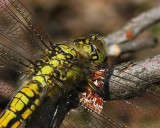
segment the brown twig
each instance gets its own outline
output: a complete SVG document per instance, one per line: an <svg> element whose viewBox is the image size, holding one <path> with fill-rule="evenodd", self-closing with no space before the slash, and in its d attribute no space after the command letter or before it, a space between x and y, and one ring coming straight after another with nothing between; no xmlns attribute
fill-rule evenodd
<svg viewBox="0 0 160 128"><path fill-rule="evenodd" d="M105 37L104 36L105 43L106 41L105 47L106 51L112 51L109 49L113 47L110 45L125 43L123 42L131 43L133 42L129 42L132 40L144 30L155 24L159 22L160 18L160 13L157 12L160 12L160 6L156 6L158 7L155 7L148 11L143 13L132 19L123 27L120 29L112 33ZM107 55L111 55L110 52L107 52ZM119 53L119 51L116 52Z"/></svg>
<svg viewBox="0 0 160 128"><path fill-rule="evenodd" d="M118 43L122 43L130 40L134 38L144 30L154 24L158 22L159 22L160 18L160 6L156 6L158 7L155 7L148 11L143 13L136 17L130 20L124 27L119 30L116 31L111 34L110 34L103 39L108 43L106 45Z"/></svg>
<svg viewBox="0 0 160 128"><path fill-rule="evenodd" d="M153 57L140 62L132 62L124 63L118 66L114 67L113 74L111 74L111 77L109 81L110 97L111 100L120 99L126 99L141 95L142 94L148 89L150 89L153 85L154 82L160 82L160 75L159 77L160 71L160 55Z"/></svg>
<svg viewBox="0 0 160 128"><path fill-rule="evenodd" d="M148 48L155 47L157 45L158 41L156 38L152 37L149 37L145 39L139 39L128 42L130 43L115 44L110 46L106 52L108 53L106 54L110 56L114 56L116 57L124 53L127 53L136 52L136 51Z"/></svg>

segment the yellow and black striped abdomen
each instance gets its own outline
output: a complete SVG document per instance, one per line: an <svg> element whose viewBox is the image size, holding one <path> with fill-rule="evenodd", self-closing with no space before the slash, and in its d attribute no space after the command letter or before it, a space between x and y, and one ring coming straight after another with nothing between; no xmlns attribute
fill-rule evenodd
<svg viewBox="0 0 160 128"><path fill-rule="evenodd" d="M47 82L49 78L50 74L52 74L53 70L53 67L46 65L42 67L32 78L28 84L26 84L22 85L22 87L14 97L8 105L4 112L2 114L0 118L0 128L16 128L20 126L33 112L40 104L40 103L45 95L47 90Z"/></svg>
<svg viewBox="0 0 160 128"><path fill-rule="evenodd" d="M16 128L25 120L26 120L39 105L41 101L42 96L43 98L43 92L44 94L46 90L41 87L38 83L30 83L26 85L14 96L14 97L11 101L6 109L1 116L0 121L0 128Z"/></svg>

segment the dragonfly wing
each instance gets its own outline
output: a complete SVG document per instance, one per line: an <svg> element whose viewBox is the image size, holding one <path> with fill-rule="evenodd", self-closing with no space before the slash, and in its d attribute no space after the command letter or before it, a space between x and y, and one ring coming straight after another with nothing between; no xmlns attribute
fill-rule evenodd
<svg viewBox="0 0 160 128"><path fill-rule="evenodd" d="M23 80L27 79L28 76L24 74L22 74L18 71L17 71L12 68L7 67L3 66L4 67L0 67L0 103L4 102L5 101L9 101L17 91L21 84L20 81L25 81Z"/></svg>
<svg viewBox="0 0 160 128"><path fill-rule="evenodd" d="M34 127L43 128L50 128L54 127L55 128L59 127L70 128L79 128L84 127L89 128L93 127L98 128L96 127L101 127L118 128L123 127L125 126L121 123L112 119L113 118L109 117L108 113L97 114L86 109L85 109L83 105L82 107L79 103L78 93L73 93L65 97L63 97L57 100L50 98L42 104L38 110L34 113L33 114L29 120L27 121L26 128L36 128ZM39 114L43 112L45 113L41 115Z"/></svg>
<svg viewBox="0 0 160 128"><path fill-rule="evenodd" d="M1 35L9 40L15 45L15 44L21 48L27 53L32 54L37 52L38 51L42 53L43 52L44 53L46 48L48 48L49 43L50 45L50 40L47 33L41 24L34 18L29 10L18 0L1 0L0 3L0 35Z"/></svg>
<svg viewBox="0 0 160 128"><path fill-rule="evenodd" d="M66 117L62 125L62 128L72 128L70 127L77 128L101 128L105 127L110 128L124 128L125 126L124 124L118 121L113 119L113 117L109 115L109 113L105 111L100 114L99 114L91 111L87 108L82 107L84 106L79 106L77 109L71 110L67 116Z"/></svg>
<svg viewBox="0 0 160 128"><path fill-rule="evenodd" d="M21 84L18 82L22 81L21 82L28 77L29 73L31 73L31 71L29 71L30 61L21 55L3 44L0 44L0 102L8 99L9 100L15 93Z"/></svg>
<svg viewBox="0 0 160 128"><path fill-rule="evenodd" d="M132 128L136 127L137 128L156 128L160 127L159 118L160 111L159 110L160 106L159 101L159 97L156 96L158 95L153 95L149 93L147 93L142 96L133 98L134 99L124 100L108 101L108 103L105 107L104 105L104 109L107 108L112 113L114 113L116 119L117 118L121 120L121 122L122 122Z"/></svg>
<svg viewBox="0 0 160 128"><path fill-rule="evenodd" d="M22 71L19 69L25 69L25 67L27 72L27 68L29 71L29 68L34 62L31 61L18 53L7 46L1 43L0 44L0 66L4 66L3 65L7 66L11 68L12 66L13 70L16 66L16 69L15 70L19 71L17 70Z"/></svg>
<svg viewBox="0 0 160 128"><path fill-rule="evenodd" d="M57 103L55 99L53 98L48 98L50 99L46 99L43 103L32 115L30 119L26 122L26 126L24 127L29 128L52 128L52 121L54 114L56 110L56 107Z"/></svg>
<svg viewBox="0 0 160 128"><path fill-rule="evenodd" d="M159 97L159 87L154 84L155 78L151 76L150 72L145 68L142 65L141 70L137 71L138 65L139 63L133 64L135 65L131 67L132 63L125 64L127 65L121 64L120 66L116 66L115 70L112 74L111 78L108 80L108 84L106 85L109 85L111 91L114 91L113 90L117 93L114 93L114 97L112 96L113 99L117 99L114 101L107 101L108 103L103 109L108 110L106 108L112 108L109 111L116 114L113 115L117 115L117 119L118 118L124 123L131 127L141 128L151 128L158 127L160 126L159 121L159 110L160 106ZM119 92L122 88L123 92ZM115 90L113 87L116 87ZM156 122L156 126L154 125ZM121 100L116 100L119 99Z"/></svg>
<svg viewBox="0 0 160 128"><path fill-rule="evenodd" d="M66 114L71 108L75 107L78 102L77 103L78 97L78 95L74 93L72 93L72 94L65 97L65 96L57 98L49 98L45 99L43 103L35 112L27 122L26 124L26 128L36 128L34 127L41 128L53 128L51 127L57 128L62 124L63 120L64 119ZM45 113L41 114L39 114L43 112Z"/></svg>

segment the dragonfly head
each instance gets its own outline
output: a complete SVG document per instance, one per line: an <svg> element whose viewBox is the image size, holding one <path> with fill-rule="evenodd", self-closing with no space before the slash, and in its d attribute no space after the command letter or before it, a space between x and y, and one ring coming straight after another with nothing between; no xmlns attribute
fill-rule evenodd
<svg viewBox="0 0 160 128"><path fill-rule="evenodd" d="M105 42L104 41L100 36L94 34L90 34L88 38L84 38L84 37L77 39L74 40L74 45L75 45L77 50L83 57L91 62L91 64L102 64L100 63L104 62L104 60L106 56L104 46Z"/></svg>

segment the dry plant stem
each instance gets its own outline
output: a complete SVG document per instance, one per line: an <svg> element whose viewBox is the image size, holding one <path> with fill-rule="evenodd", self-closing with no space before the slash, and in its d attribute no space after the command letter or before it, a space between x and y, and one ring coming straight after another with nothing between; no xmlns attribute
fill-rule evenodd
<svg viewBox="0 0 160 128"><path fill-rule="evenodd" d="M157 24L155 23L159 22L160 18L160 6L156 6L158 7L155 7L146 12L143 13L132 19L123 27L121 29L114 32L105 37L104 36L104 40L108 43L106 43L106 47L107 49L108 45L111 45L117 43L122 43L133 39L134 38L144 30L151 26L152 25Z"/></svg>
<svg viewBox="0 0 160 128"><path fill-rule="evenodd" d="M155 47L157 45L158 41L157 39L153 37L149 37L149 38L136 40L130 41L130 43L119 44L119 48L121 49L121 53L129 53L134 52L147 48Z"/></svg>
<svg viewBox="0 0 160 128"><path fill-rule="evenodd" d="M139 39L128 42L127 43L117 44L112 45L106 50L107 56L112 56L117 57L124 53L128 53L135 52L139 50L141 50L147 48L155 47L157 45L158 41L157 39L152 37L149 37L145 39Z"/></svg>
<svg viewBox="0 0 160 128"><path fill-rule="evenodd" d="M132 62L124 63L118 66L114 67L114 68L113 72L109 81L110 97L111 100L120 99L126 99L141 95L141 94L145 93L146 90L152 87L154 82L158 82L160 81L159 77L160 79L160 55L157 55L157 56L144 60L146 61L136 62Z"/></svg>

